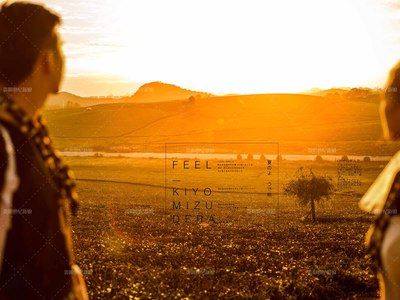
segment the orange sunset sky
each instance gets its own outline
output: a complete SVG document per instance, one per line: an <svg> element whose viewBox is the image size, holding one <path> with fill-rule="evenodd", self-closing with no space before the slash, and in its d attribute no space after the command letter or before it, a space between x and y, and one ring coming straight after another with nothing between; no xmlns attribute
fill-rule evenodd
<svg viewBox="0 0 400 300"><path fill-rule="evenodd" d="M321 88L366 86L373 88L383 86L388 70L400 57L400 6L397 1L375 0L148 0L87 0L83 1L67 0L41 1L62 15L64 21L61 31L64 41L64 49L67 59L67 73L62 89L82 96L111 94L118 95L132 94L141 84L152 81L161 81L178 85L188 89L205 91L217 94L230 93L269 93L278 92L295 93L315 87Z"/></svg>

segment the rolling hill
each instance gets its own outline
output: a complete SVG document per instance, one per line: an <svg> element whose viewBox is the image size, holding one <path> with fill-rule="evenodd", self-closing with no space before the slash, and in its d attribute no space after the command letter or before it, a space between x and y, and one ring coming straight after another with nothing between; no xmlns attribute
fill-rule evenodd
<svg viewBox="0 0 400 300"><path fill-rule="evenodd" d="M212 94L208 93L193 91L176 86L176 85L159 82L151 82L141 86L130 99L130 101L143 103L146 102L161 102L175 100L185 100L191 97L195 99L206 98L213 96Z"/></svg>
<svg viewBox="0 0 400 300"><path fill-rule="evenodd" d="M126 101L127 98L123 98L117 97L116 98L110 97L82 97L66 92L61 92L55 95L50 95L46 102L45 107L46 110L55 109L65 108L80 107L86 107L101 104L106 104L117 103Z"/></svg>
<svg viewBox="0 0 400 300"><path fill-rule="evenodd" d="M99 147L103 149L114 145L124 145L138 151L153 150L164 143L183 142L259 141L274 141L293 145L293 151L304 152L305 148L321 144L332 145L337 142L364 145L359 149L367 151L366 145L371 145L381 138L381 130L378 109L378 101L372 102L306 95L286 94L263 94L259 95L225 96L190 100L167 101L155 103L134 103L130 102L96 105L89 111L83 108L46 111L46 117L58 144L62 147ZM375 145L378 150L384 148ZM339 150L341 146L335 145Z"/></svg>
<svg viewBox="0 0 400 300"><path fill-rule="evenodd" d="M131 102L140 103L161 102L175 100L186 100L190 98L195 99L207 98L213 96L212 94L198 91L192 91L188 89L185 89L175 85L159 82L152 82L142 85L131 97L82 97L66 92L61 92L55 95L51 95L46 102L45 109L49 110L54 109L80 107L87 107L95 105L104 104L120 103Z"/></svg>

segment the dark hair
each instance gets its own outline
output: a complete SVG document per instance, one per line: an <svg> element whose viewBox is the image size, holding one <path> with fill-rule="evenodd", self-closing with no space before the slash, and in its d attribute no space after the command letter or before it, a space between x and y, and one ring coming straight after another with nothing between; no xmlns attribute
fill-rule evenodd
<svg viewBox="0 0 400 300"><path fill-rule="evenodd" d="M54 27L61 23L61 18L41 5L25 2L16 2L9 4L7 2L1 6L0 15L0 83L14 86L19 84L31 74L37 59L41 51L45 49L57 48L57 40L53 33Z"/></svg>
<svg viewBox="0 0 400 300"><path fill-rule="evenodd" d="M400 104L400 60L391 70L389 73L388 79L385 88L384 93L385 91L385 98L389 101L390 101L394 104Z"/></svg>

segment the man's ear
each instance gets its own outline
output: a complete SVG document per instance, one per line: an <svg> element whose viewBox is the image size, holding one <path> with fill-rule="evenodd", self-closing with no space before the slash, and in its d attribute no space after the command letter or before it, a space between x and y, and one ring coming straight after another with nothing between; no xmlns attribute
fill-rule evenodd
<svg viewBox="0 0 400 300"><path fill-rule="evenodd" d="M50 51L42 51L39 55L35 65L36 70L33 71L41 72L45 75L48 75L52 73L52 69L54 68L54 56L52 52Z"/></svg>

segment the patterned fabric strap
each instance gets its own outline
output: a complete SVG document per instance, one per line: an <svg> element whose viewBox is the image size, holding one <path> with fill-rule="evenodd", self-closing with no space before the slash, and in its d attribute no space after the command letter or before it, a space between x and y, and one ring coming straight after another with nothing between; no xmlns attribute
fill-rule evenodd
<svg viewBox="0 0 400 300"><path fill-rule="evenodd" d="M0 133L4 140L6 148L5 148L7 156L7 165L4 178L4 184L1 190L0 215L0 273L2 266L4 252L7 234L7 232L11 226L12 214L12 200L14 192L16 191L19 185L19 178L16 172L16 161L14 147L11 139L7 130L0 124Z"/></svg>
<svg viewBox="0 0 400 300"><path fill-rule="evenodd" d="M387 199L383 208L380 212L374 223L370 228L367 234L366 243L369 254L373 261L373 266L375 271L379 271L382 265L380 252L386 228L387 228L391 216L399 214L398 207L399 209L400 195L400 172L396 174L393 182Z"/></svg>
<svg viewBox="0 0 400 300"><path fill-rule="evenodd" d="M36 146L46 165L53 177L56 183L56 188L59 192L60 198L65 198L69 200L71 210L73 215L77 215L78 203L78 196L76 190L75 178L73 172L63 162L59 154L55 149L44 119L41 114L37 119L35 124L26 114L13 100L7 97L8 96L0 92L0 108L6 113L11 116L16 123L20 131L26 136L28 140L32 139Z"/></svg>

